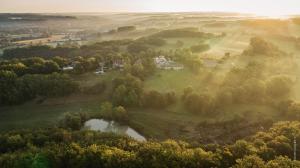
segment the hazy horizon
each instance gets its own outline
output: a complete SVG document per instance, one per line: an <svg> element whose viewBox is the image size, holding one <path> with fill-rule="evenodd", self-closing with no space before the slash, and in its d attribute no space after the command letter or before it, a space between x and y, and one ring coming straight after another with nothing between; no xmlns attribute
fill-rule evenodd
<svg viewBox="0 0 300 168"><path fill-rule="evenodd" d="M90 0L88 2L81 0L66 0L62 1L56 0L43 0L39 1L27 0L1 0L0 5L0 13L105 13L109 12L114 13L124 12L137 13L143 12L147 13L152 12L222 12L254 14L266 16L295 15L300 14L300 1L294 0L279 0L275 2L270 0L255 0L247 2L243 2L239 0L229 0L225 3L220 0L202 1L204 0L187 0L183 2L178 0L169 0L161 1L155 0L149 1L127 0L122 1L110 0Z"/></svg>

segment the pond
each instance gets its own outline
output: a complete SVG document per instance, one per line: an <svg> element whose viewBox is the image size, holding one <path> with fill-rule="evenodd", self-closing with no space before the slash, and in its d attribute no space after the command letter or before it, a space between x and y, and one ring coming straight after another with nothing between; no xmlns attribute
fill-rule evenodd
<svg viewBox="0 0 300 168"><path fill-rule="evenodd" d="M111 132L122 135L127 135L132 138L139 141L146 141L146 138L133 129L128 126L124 125L122 125L114 121L107 121L103 119L90 119L84 123L84 129L92 130L96 131L107 132Z"/></svg>

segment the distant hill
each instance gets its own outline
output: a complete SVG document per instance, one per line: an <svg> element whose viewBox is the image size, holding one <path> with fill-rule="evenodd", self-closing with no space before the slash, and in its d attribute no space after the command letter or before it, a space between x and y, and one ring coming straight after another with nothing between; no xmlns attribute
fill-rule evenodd
<svg viewBox="0 0 300 168"><path fill-rule="evenodd" d="M74 16L57 15L39 14L18 14L6 13L2 13L4 14L0 14L0 22L3 21L39 21L54 20L71 19L76 19L76 17Z"/></svg>
<svg viewBox="0 0 300 168"><path fill-rule="evenodd" d="M178 29L164 30L152 35L153 37L170 38L188 37L189 38L212 38L214 35L210 33L199 32L193 28L181 28L183 29Z"/></svg>

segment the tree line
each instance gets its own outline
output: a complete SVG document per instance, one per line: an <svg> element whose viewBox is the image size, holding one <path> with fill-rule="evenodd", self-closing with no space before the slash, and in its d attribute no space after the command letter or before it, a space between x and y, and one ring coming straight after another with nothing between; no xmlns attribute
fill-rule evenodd
<svg viewBox="0 0 300 168"><path fill-rule="evenodd" d="M9 105L18 104L39 97L45 97L43 98L52 97L65 96L73 93L79 89L78 84L72 80L68 75L56 73L45 75L34 74L34 75L30 74L19 77L12 71L0 71L0 105Z"/></svg>
<svg viewBox="0 0 300 168"><path fill-rule="evenodd" d="M173 167L180 167L199 168L216 167L225 168L229 167L240 168L281 168L300 167L300 161L292 161L293 155L293 140L295 136L298 141L299 139L300 122L281 122L274 124L272 128L265 132L258 132L248 140L239 140L232 144L226 145L221 145L211 144L195 146L182 141L167 140L162 142L152 141L142 142L138 142L127 137L118 136L113 134L90 131L72 131L56 128L14 131L0 134L0 166L4 168L49 167L103 167L107 168L122 167ZM296 151L299 151L299 146Z"/></svg>

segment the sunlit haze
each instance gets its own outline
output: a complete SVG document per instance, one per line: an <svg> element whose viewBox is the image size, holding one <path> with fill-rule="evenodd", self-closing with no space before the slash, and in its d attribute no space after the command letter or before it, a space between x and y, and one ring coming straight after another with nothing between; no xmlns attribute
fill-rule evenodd
<svg viewBox="0 0 300 168"><path fill-rule="evenodd" d="M0 0L0 168L62 168L77 168L81 167L102 168L228 168L300 168L300 0Z"/></svg>
<svg viewBox="0 0 300 168"><path fill-rule="evenodd" d="M250 1L238 0L212 0L208 1L204 0L184 0L186 1L178 0L153 0L149 1L143 0L124 0L120 1L114 0L45 0L0 0L0 12L185 12L208 11L214 11L248 13L269 16L300 14L300 0L254 0Z"/></svg>

